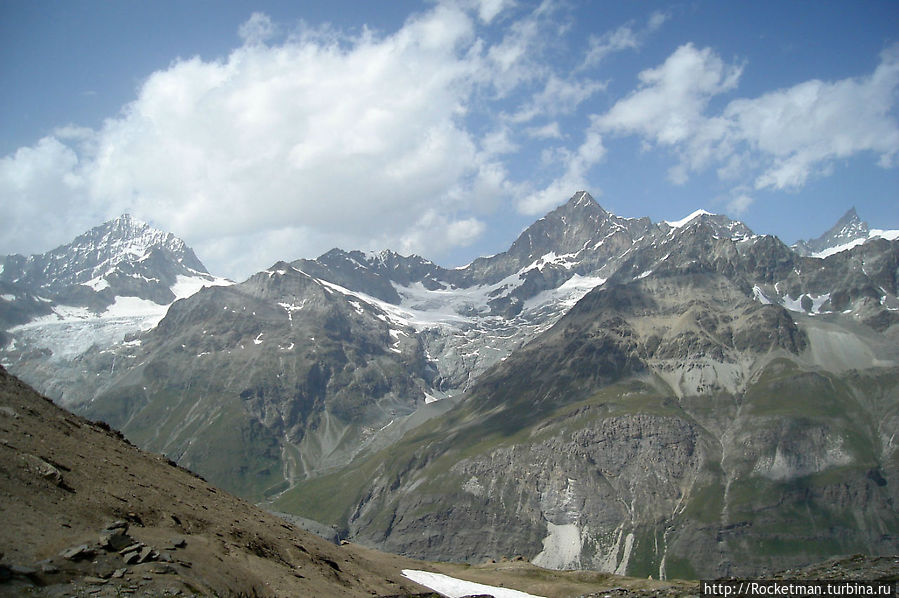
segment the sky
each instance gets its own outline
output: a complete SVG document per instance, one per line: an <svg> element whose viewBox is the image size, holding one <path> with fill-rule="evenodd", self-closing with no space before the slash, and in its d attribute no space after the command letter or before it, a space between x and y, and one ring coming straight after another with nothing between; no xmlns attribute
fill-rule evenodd
<svg viewBox="0 0 899 598"><path fill-rule="evenodd" d="M899 2L887 1L782 2L509 0L407 1L94 1L0 0L0 254L46 252L92 227L126 212L185 239L212 273L241 280L279 260L315 257L332 248L413 252L450 268L506 249L525 227L581 190L588 190L603 207L620 216L674 221L700 208L741 220L757 233L778 235L786 243L819 236L852 206L874 228L899 229Z"/></svg>

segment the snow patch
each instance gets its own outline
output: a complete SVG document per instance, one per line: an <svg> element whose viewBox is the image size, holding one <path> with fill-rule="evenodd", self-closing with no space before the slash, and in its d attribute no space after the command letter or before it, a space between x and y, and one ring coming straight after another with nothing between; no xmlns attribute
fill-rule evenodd
<svg viewBox="0 0 899 598"><path fill-rule="evenodd" d="M869 240L878 238L882 238L888 240L895 240L899 239L899 230L893 230L871 229L866 237L860 237L839 245L822 250L811 254L811 257L820 258L825 258L863 244Z"/></svg>
<svg viewBox="0 0 899 598"><path fill-rule="evenodd" d="M764 293L758 286L753 286L753 294L754 298L764 305L768 305L773 303Z"/></svg>
<svg viewBox="0 0 899 598"><path fill-rule="evenodd" d="M110 287L110 285L106 279L101 277L97 277L82 284L85 286L88 286L96 291L100 291Z"/></svg>
<svg viewBox="0 0 899 598"><path fill-rule="evenodd" d="M498 587L462 580L441 574L417 570L404 569L402 572L403 576L440 594L448 598L460 598L473 595L487 595L496 598L544 598L535 595L512 589Z"/></svg>
<svg viewBox="0 0 899 598"><path fill-rule="evenodd" d="M665 223L673 228L680 228L684 226L694 219L700 216L705 215L714 216L714 214L702 209L700 209L695 211L686 217L680 220L674 221L664 221Z"/></svg>
<svg viewBox="0 0 899 598"><path fill-rule="evenodd" d="M177 299L186 298L208 286L229 286L233 284L233 281L219 277L191 277L183 275L178 275L175 282L170 289Z"/></svg>
<svg viewBox="0 0 899 598"><path fill-rule="evenodd" d="M625 540L624 552L615 572L618 575L626 575L627 567L632 551L635 537L633 533L628 533Z"/></svg>

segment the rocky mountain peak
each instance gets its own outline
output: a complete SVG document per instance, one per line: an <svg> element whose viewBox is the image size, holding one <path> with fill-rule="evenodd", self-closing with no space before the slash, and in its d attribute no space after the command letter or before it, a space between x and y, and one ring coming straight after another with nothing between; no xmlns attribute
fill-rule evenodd
<svg viewBox="0 0 899 598"><path fill-rule="evenodd" d="M858 216L855 207L852 207L838 220L834 226L820 236L814 239L798 241L792 248L798 253L804 256L824 257L828 254L839 248L850 244L862 242L870 236L871 232L867 223Z"/></svg>
<svg viewBox="0 0 899 598"><path fill-rule="evenodd" d="M103 257L113 262L144 259L155 249L165 250L179 263L186 267L201 273L209 273L190 248L179 238L172 233L163 231L126 213L121 216L92 229L76 238L72 243L58 249L64 249L68 252L83 250L98 252Z"/></svg>
<svg viewBox="0 0 899 598"><path fill-rule="evenodd" d="M586 191L578 191L569 201L555 209L526 229L512 245L507 253L521 260L532 261L552 252L558 254L579 252L613 216L601 207Z"/></svg>
<svg viewBox="0 0 899 598"><path fill-rule="evenodd" d="M854 206L844 214L832 229L828 231L825 235L832 235L850 239L856 237L860 233L867 234L869 230L868 224L860 219Z"/></svg>
<svg viewBox="0 0 899 598"><path fill-rule="evenodd" d="M194 253L184 242L173 234L156 229L127 213L117 218L106 222L76 237L72 242L58 247L44 254L35 254L23 260L12 256L4 259L6 266L3 270L3 279L35 291L52 294L72 285L85 285L99 291L109 286L109 276L116 274L133 278L138 275L153 279L157 269L174 270L186 274L208 274L207 270Z"/></svg>
<svg viewBox="0 0 899 598"><path fill-rule="evenodd" d="M159 230L127 213L91 229L49 252L25 257L18 255L0 257L0 281L7 296L15 298L0 305L0 322L20 324L60 306L87 308L96 315L102 313L121 297L141 299L162 306L190 293L204 284L215 281L190 247L174 234Z"/></svg>

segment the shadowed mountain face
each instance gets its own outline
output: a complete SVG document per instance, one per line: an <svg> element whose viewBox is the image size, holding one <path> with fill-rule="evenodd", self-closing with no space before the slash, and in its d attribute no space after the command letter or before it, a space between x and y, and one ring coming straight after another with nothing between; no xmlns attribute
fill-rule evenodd
<svg viewBox="0 0 899 598"><path fill-rule="evenodd" d="M317 259L278 263L238 285L206 288L173 304L153 329L76 353L61 371L50 356L6 348L9 366L89 416L107 421L140 445L158 451L240 495L335 525L349 535L389 550L436 559L467 561L520 553L542 566L685 577L758 573L776 562L804 563L847 551L879 552L896 549L896 454L888 432L897 422L899 242L877 237L821 258L801 255L773 237L756 235L741 223L700 211L672 224L616 217L601 208L587 193L580 193L524 231L508 251L450 271L417 256L333 250Z"/></svg>

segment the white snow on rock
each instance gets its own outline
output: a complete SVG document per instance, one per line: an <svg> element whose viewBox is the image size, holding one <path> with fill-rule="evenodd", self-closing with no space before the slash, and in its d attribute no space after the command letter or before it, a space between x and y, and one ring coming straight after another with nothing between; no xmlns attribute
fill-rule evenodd
<svg viewBox="0 0 899 598"><path fill-rule="evenodd" d="M417 570L404 569L402 572L405 577L430 589L448 598L460 598L473 595L487 595L496 598L543 598L543 597L512 589L498 587L462 580L441 574Z"/></svg>
<svg viewBox="0 0 899 598"><path fill-rule="evenodd" d="M73 359L95 345L102 348L121 343L128 334L148 330L156 326L167 312L170 304L158 304L152 301L135 297L116 296L114 302L103 312L95 313L84 307L60 305L54 306L52 314L39 317L25 324L13 327L9 332L22 338L29 346L51 350L54 359ZM220 278L190 277L179 275L171 290L177 299L186 298L206 286L217 286L233 284L226 279Z"/></svg>
<svg viewBox="0 0 899 598"><path fill-rule="evenodd" d="M694 219L702 215L709 215L711 216L716 215L703 209L699 209L684 218L680 220L674 221L666 221L664 222L673 228L680 228L684 226Z"/></svg>
<svg viewBox="0 0 899 598"><path fill-rule="evenodd" d="M895 240L899 239L899 230L891 230L871 229L866 237L860 237L843 244L825 249L821 251L811 254L811 257L821 258L825 258L838 253L849 250L856 246L863 244L869 240L878 238L882 238L888 240Z"/></svg>

